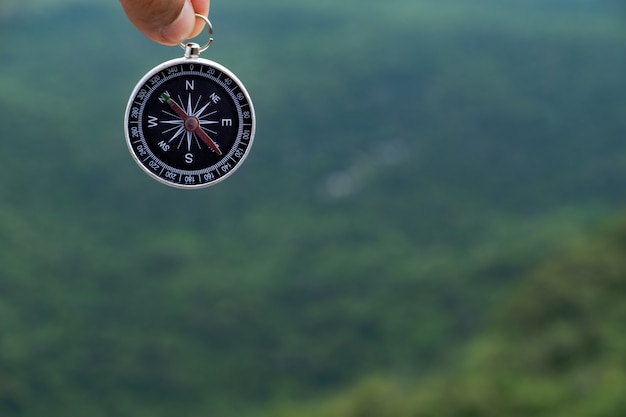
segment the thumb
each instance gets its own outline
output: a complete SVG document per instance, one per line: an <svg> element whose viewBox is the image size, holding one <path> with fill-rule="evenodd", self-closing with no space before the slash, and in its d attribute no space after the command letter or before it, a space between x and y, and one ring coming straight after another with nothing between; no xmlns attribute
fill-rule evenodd
<svg viewBox="0 0 626 417"><path fill-rule="evenodd" d="M188 39L195 32L196 20L194 7L190 0L120 0L124 9L132 23L143 33L148 37L156 42L168 45L174 45Z"/></svg>

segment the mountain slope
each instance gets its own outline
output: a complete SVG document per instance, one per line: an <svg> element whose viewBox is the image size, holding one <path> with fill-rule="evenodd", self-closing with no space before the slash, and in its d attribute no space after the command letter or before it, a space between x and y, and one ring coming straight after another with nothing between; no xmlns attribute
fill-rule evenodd
<svg viewBox="0 0 626 417"><path fill-rule="evenodd" d="M395 417L416 416L449 417L472 416L610 417L625 414L626 404L623 393L626 386L626 246L626 221L621 221L597 237L569 245L567 250L546 261L517 285L508 297L504 297L491 326L468 345L466 351L450 369L422 379L419 383L383 378L368 379L349 392L308 410L301 406L277 412L280 417Z"/></svg>

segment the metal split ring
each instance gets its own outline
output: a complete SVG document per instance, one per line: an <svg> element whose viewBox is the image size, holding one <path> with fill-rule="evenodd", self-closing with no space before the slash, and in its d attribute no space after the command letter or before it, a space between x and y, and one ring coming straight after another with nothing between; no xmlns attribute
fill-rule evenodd
<svg viewBox="0 0 626 417"><path fill-rule="evenodd" d="M196 13L195 16L198 18L202 19L205 23L208 29L209 35L213 35L213 28L209 18L201 14ZM209 37L209 39L206 44L205 44L199 48L199 52L203 52L207 50L213 41L213 37ZM185 50L187 49L187 43L180 43L180 47Z"/></svg>

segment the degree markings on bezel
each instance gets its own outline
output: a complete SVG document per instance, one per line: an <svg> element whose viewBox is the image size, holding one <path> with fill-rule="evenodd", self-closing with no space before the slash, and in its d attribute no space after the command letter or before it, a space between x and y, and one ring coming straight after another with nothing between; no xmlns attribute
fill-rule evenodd
<svg viewBox="0 0 626 417"><path fill-rule="evenodd" d="M133 154L147 172L162 182L181 186L181 188L196 188L212 184L234 172L246 156L255 134L254 112L250 98L245 88L232 73L218 64L208 61L210 64L181 62L177 60L172 60L159 66L144 76L142 84L136 88L127 112L127 124L137 127L127 128L126 134ZM185 168L184 164L176 163L180 168L170 165L171 158L155 145L158 140L172 142L176 137L168 139L164 135L165 126L161 126L159 133L147 129L155 127L150 124L150 120L155 123L156 112L154 94L172 80L180 77L199 77L209 81L209 90L204 87L205 94L216 94L225 98L223 92L230 98L223 103L229 103L225 109L221 103L217 106L222 113L215 110L204 115L200 123L203 129L214 135L226 134L225 154L209 166L202 167L198 165L190 170ZM178 86L172 91L191 116L200 118L203 98L203 94L195 95L191 93L184 99L180 93L187 90L180 87L180 80ZM161 114L159 124L165 122ZM210 100L203 109L211 105ZM210 87L210 82L214 83L214 88Z"/></svg>

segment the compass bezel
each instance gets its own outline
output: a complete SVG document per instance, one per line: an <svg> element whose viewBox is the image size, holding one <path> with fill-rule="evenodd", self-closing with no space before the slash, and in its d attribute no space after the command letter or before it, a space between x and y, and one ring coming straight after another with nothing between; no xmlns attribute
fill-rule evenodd
<svg viewBox="0 0 626 417"><path fill-rule="evenodd" d="M180 189L195 189L208 187L219 183L231 176L245 161L253 144L256 127L256 117L252 101L245 87L235 74L221 64L200 57L184 57L167 61L148 71L135 86L127 104L124 121L126 142L133 159L149 176L163 184ZM162 156L157 156L156 143L162 137L153 138L157 135L144 131L143 122L147 117L145 108L148 103L158 98L158 90L162 91L164 86L174 80L178 81L191 75L218 86L228 94L221 99L229 99L230 103L215 103L216 107L234 106L238 117L236 137L232 138L232 145L227 149L222 149L223 153L214 164L196 169L187 170L176 167ZM217 141L224 142L221 137ZM188 71L184 69L194 67Z"/></svg>

